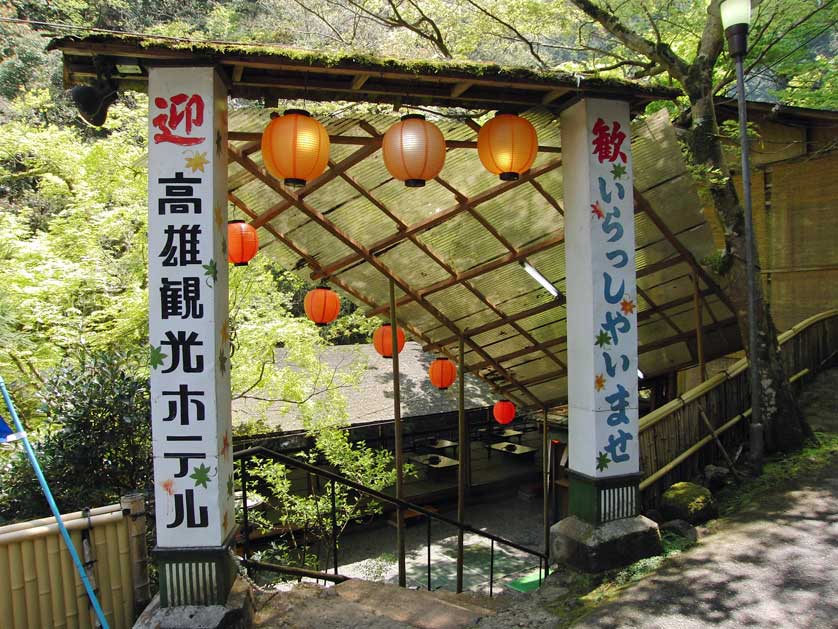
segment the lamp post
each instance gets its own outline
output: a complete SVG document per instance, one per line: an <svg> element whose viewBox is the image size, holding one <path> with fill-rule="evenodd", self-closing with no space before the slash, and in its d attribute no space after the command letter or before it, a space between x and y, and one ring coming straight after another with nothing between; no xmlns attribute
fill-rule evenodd
<svg viewBox="0 0 838 629"><path fill-rule="evenodd" d="M730 55L735 59L737 82L737 92L740 135L742 179L746 249L747 309L749 336L749 370L752 410L750 440L751 451L750 458L757 471L761 469L764 447L764 439L759 390L759 377L757 343L756 308L756 287L755 252L752 217L751 183L747 131L747 114L745 93L743 59L747 51L747 42L749 25L751 14L751 0L723 0L720 5L721 18L728 44Z"/></svg>

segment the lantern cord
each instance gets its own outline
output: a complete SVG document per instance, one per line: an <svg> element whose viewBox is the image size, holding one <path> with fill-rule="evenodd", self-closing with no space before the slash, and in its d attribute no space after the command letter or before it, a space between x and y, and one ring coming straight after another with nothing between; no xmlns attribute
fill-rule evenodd
<svg viewBox="0 0 838 629"><path fill-rule="evenodd" d="M99 622L99 626L103 629L110 629L107 620L74 545L62 519L55 501L31 444L24 430L6 387L4 380L0 375L0 391L13 422L16 432L22 435L21 439L32 467L59 528L62 536L80 577Z"/></svg>

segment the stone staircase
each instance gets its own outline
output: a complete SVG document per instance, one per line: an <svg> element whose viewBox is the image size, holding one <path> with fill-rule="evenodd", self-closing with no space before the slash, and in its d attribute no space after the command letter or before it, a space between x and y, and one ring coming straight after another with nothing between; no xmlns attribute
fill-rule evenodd
<svg viewBox="0 0 838 629"><path fill-rule="evenodd" d="M353 579L330 588L306 583L296 585L290 590L273 595L260 595L257 605L258 610L253 627L267 628L368 629L389 629L413 627L423 629L456 629L471 625L481 618L494 615L499 605L498 599L470 593L458 594L443 590L435 591L402 589L396 585Z"/></svg>

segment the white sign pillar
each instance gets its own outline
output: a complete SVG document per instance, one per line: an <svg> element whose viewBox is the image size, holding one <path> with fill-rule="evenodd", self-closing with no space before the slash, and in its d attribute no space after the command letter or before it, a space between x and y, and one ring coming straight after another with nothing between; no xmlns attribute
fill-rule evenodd
<svg viewBox="0 0 838 629"><path fill-rule="evenodd" d="M637 317L634 222L629 104L620 101L584 99L561 113L561 126L564 180L567 304L569 427L569 459L571 475L570 513L594 524L637 515L637 475L639 471Z"/></svg>
<svg viewBox="0 0 838 629"><path fill-rule="evenodd" d="M164 606L225 602L230 579L226 546L235 528L234 514L228 311L227 218L227 113L226 88L212 67L152 68L149 73L149 330L151 362L151 392L157 545L156 554L161 570L161 592Z"/></svg>

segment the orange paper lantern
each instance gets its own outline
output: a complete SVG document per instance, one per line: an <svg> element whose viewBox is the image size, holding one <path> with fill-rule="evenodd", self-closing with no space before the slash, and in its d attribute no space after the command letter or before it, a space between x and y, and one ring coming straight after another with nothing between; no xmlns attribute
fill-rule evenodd
<svg viewBox="0 0 838 629"><path fill-rule="evenodd" d="M435 387L442 389L446 389L452 385L457 377L457 369L455 364L450 360L446 358L441 358L433 361L430 366L429 370L430 380Z"/></svg>
<svg viewBox="0 0 838 629"><path fill-rule="evenodd" d="M373 337L373 344L377 352L382 356L386 358L392 358L392 329L390 324L384 324L375 331ZM397 350L399 354L403 350L405 342L405 335L401 328L397 327Z"/></svg>
<svg viewBox="0 0 838 629"><path fill-rule="evenodd" d="M514 114L498 113L495 117L482 126L478 134L478 155L485 168L491 172L499 175L501 180L508 181L517 180L521 174L529 170L535 159L538 149L538 141L535 129L529 121Z"/></svg>
<svg viewBox="0 0 838 629"><path fill-rule="evenodd" d="M384 163L391 175L395 178L405 182L407 187L423 187L426 181L437 176L443 168L446 152L445 142L442 132L433 124L425 120L424 116L416 114L402 116L401 121L390 127L383 137L382 146Z"/></svg>
<svg viewBox="0 0 838 629"><path fill-rule="evenodd" d="M262 135L261 148L264 165L273 176L284 181L285 185L299 187L323 173L329 159L330 140L325 127L304 110L289 109L281 116L274 117L266 127Z"/></svg>
<svg viewBox="0 0 838 629"><path fill-rule="evenodd" d="M236 220L228 222L228 261L237 266L245 266L254 257L258 250L259 243L257 230L249 224L241 220Z"/></svg>
<svg viewBox="0 0 838 629"><path fill-rule="evenodd" d="M495 419L499 424L504 425L508 424L513 421L515 414L515 408L514 404L507 400L501 400L496 402L493 408L493 415Z"/></svg>
<svg viewBox="0 0 838 629"><path fill-rule="evenodd" d="M333 290L326 288L317 288L308 292L304 301L304 308L308 318L320 326L330 323L336 319L340 310L340 298Z"/></svg>

